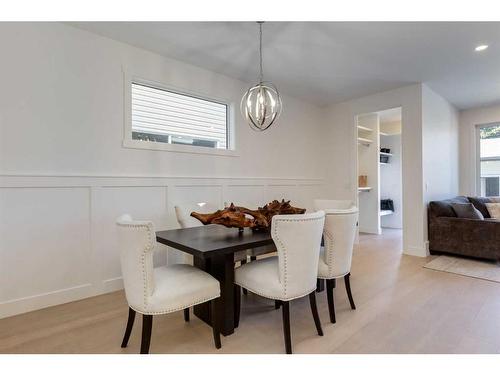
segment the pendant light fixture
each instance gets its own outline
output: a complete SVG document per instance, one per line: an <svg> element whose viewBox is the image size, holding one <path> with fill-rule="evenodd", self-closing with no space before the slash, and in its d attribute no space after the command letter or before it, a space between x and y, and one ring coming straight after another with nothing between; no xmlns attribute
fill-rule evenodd
<svg viewBox="0 0 500 375"><path fill-rule="evenodd" d="M260 68L259 83L249 88L242 98L240 106L241 112L244 118L253 130L259 131L263 131L269 128L280 116L282 109L282 102L281 97L276 87L270 82L265 82L263 79L262 44L262 29L263 21L259 21L259 50Z"/></svg>

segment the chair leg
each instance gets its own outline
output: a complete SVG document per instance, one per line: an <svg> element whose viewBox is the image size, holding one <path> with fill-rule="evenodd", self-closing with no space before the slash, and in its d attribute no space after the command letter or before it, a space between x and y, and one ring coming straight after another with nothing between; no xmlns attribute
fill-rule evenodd
<svg viewBox="0 0 500 375"><path fill-rule="evenodd" d="M143 315L142 336L140 354L148 354L150 345L152 327L153 317L152 315Z"/></svg>
<svg viewBox="0 0 500 375"><path fill-rule="evenodd" d="M286 354L292 354L291 336L290 327L290 320L289 301L283 301L281 302L282 308L283 324L284 338L285 344Z"/></svg>
<svg viewBox="0 0 500 375"><path fill-rule="evenodd" d="M123 348L127 347L129 339L133 326L135 318L136 313L133 309L129 307L129 310L128 319L124 336L122 342L121 347Z"/></svg>
<svg viewBox="0 0 500 375"><path fill-rule="evenodd" d="M217 299L212 300L208 303L210 304L211 324L212 324L213 332L214 343L216 348L219 349L221 348L221 342L220 335L219 322L217 314L217 304L219 300L219 298Z"/></svg>
<svg viewBox="0 0 500 375"><path fill-rule="evenodd" d="M350 273L348 273L348 274L344 276L345 285L348 297L350 303L351 309L355 310L356 309L354 301L352 295L350 284Z"/></svg>
<svg viewBox="0 0 500 375"><path fill-rule="evenodd" d="M184 311L184 320L185 322L189 322L190 320L190 313L189 308L185 308Z"/></svg>
<svg viewBox="0 0 500 375"><path fill-rule="evenodd" d="M275 309L279 309L281 306L281 301L277 300L273 301L275 302Z"/></svg>
<svg viewBox="0 0 500 375"><path fill-rule="evenodd" d="M323 336L323 333L319 316L317 308L315 291L313 291L313 292L309 294L310 305L313 317L316 327L319 336Z"/></svg>
<svg viewBox="0 0 500 375"><path fill-rule="evenodd" d="M334 301L333 290L335 287L335 279L330 279L326 281L326 288L328 304L330 319L331 323L336 323Z"/></svg>
<svg viewBox="0 0 500 375"><path fill-rule="evenodd" d="M317 279L317 283L316 292L319 293L324 291L325 285L324 280L322 279Z"/></svg>
<svg viewBox="0 0 500 375"><path fill-rule="evenodd" d="M234 325L236 329L239 325L240 316L241 302L241 288L240 286L235 284L234 287L234 315Z"/></svg>

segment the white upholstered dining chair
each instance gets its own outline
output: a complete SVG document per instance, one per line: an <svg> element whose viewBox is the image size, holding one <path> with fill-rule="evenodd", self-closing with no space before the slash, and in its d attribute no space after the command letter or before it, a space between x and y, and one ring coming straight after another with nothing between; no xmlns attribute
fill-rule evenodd
<svg viewBox="0 0 500 375"><path fill-rule="evenodd" d="M356 233L356 226L358 219L358 209L355 207L344 209L325 209L325 222L323 234L324 244L321 248L318 269L318 279L326 280L326 288L330 319L332 323L336 322L333 291L336 285L336 279L343 277L350 305L352 309L356 308L354 302L350 286L350 274L354 242Z"/></svg>
<svg viewBox="0 0 500 375"><path fill-rule="evenodd" d="M130 215L122 215L116 221L119 234L121 267L126 297L129 307L128 321L122 343L122 348L126 347L132 330L136 312L143 314L141 350L140 354L147 354L149 350L152 329L153 315L159 315L187 309L192 306L206 302L210 302L214 341L217 349L221 348L220 335L215 305L220 297L220 282L208 274L190 265L180 264L153 268L153 254L156 242L155 230L152 221L134 221Z"/></svg>
<svg viewBox="0 0 500 375"><path fill-rule="evenodd" d="M293 215L277 215L272 218L271 235L277 249L278 256L260 259L242 266L235 270L235 298L236 302L235 311L235 324L238 326L240 306L240 286L260 296L278 301L282 308L284 334L286 353L292 353L290 326L289 301L309 295L310 304L318 335L323 335L320 321L316 305L315 292L321 239L324 222L324 212L320 211L311 214Z"/></svg>
<svg viewBox="0 0 500 375"><path fill-rule="evenodd" d="M203 225L199 220L189 215L194 211L201 213L210 213L215 211L220 208L216 205L211 203L201 202L196 204L184 205L182 206L178 205L174 206L176 218L181 228L186 228L195 227Z"/></svg>
<svg viewBox="0 0 500 375"><path fill-rule="evenodd" d="M199 203L186 205L181 206L179 205L174 206L176 217L178 223L181 228L188 228L202 226L203 224L197 219L189 215L194 211L201 213L210 213L215 211L219 209L216 205L210 203L204 202ZM184 256L184 262L188 264L193 264L193 256L189 254L185 253Z"/></svg>

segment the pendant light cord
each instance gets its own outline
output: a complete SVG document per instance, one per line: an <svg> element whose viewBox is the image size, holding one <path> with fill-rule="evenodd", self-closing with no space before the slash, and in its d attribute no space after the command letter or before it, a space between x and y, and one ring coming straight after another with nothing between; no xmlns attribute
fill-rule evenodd
<svg viewBox="0 0 500 375"><path fill-rule="evenodd" d="M259 80L261 84L263 81L263 66L262 47L262 27L263 21L258 21L259 27L259 49L260 67L260 73Z"/></svg>

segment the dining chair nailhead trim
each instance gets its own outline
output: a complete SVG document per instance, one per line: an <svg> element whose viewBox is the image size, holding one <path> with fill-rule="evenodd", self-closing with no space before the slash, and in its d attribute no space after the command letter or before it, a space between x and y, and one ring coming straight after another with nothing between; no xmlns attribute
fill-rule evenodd
<svg viewBox="0 0 500 375"><path fill-rule="evenodd" d="M153 315L159 315L166 314L178 311L203 303L216 299L220 297L220 293L216 295L208 298L197 301L191 304L186 305L181 307L153 312L148 312L142 311L131 306L130 307L134 310L142 314Z"/></svg>
<svg viewBox="0 0 500 375"><path fill-rule="evenodd" d="M332 274L333 262L333 234L325 228L323 233L327 240L326 241L325 251L327 252L327 258L326 260L329 274Z"/></svg>
<svg viewBox="0 0 500 375"><path fill-rule="evenodd" d="M283 300L291 300L304 297L311 293L311 292L316 290L316 287L315 287L309 291L307 293L293 296L272 296L265 293L252 288L240 283L234 283L237 285L248 290L249 291L262 297L270 299L277 299L282 300L279 298L287 298Z"/></svg>
<svg viewBox="0 0 500 375"><path fill-rule="evenodd" d="M284 277L283 281L284 287L284 294L286 297L287 291L287 260L285 248L284 244L283 244L278 235L277 230L278 225L278 221L275 222L274 230L274 234L277 240L279 246L283 255L284 269ZM278 255L279 257L279 252Z"/></svg>
<svg viewBox="0 0 500 375"><path fill-rule="evenodd" d="M283 253L284 265L284 294L285 298L299 298L303 296L297 297L288 297L287 294L287 281L288 277L287 272L287 262L286 251L284 251L285 246L284 245L280 239L277 232L277 227L279 222L296 222L317 221L321 220L325 217L320 217L320 218L298 219L275 219L274 228L273 227L275 237L279 243Z"/></svg>
<svg viewBox="0 0 500 375"><path fill-rule="evenodd" d="M141 255L141 265L143 272L142 271L143 277L143 298L144 310L147 310L147 300L148 298L146 285L148 280L147 269L145 265L145 257L148 252L154 249L152 233L153 232L151 223L145 224L134 224L118 223L118 225L135 229L142 229L146 228L147 232L148 240L148 245L144 249Z"/></svg>

